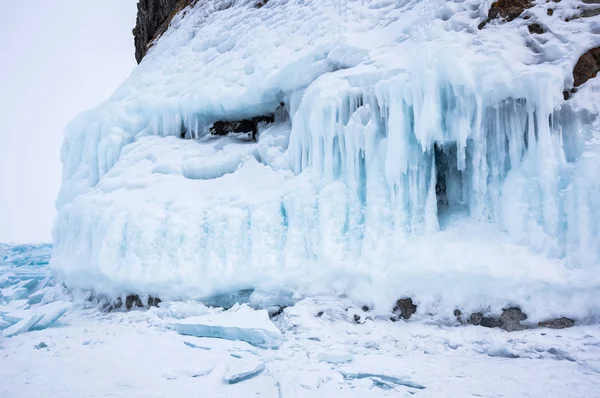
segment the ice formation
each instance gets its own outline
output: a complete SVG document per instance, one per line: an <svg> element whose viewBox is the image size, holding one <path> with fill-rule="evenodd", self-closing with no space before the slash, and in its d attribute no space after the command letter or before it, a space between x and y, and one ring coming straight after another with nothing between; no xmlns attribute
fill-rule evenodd
<svg viewBox="0 0 600 398"><path fill-rule="evenodd" d="M266 310L253 310L244 305L240 308L231 309L225 312L214 314L203 315L195 317L186 318L176 322L171 325L178 333L185 335L190 335L198 337L205 337L218 338L230 340L240 340L260 347L271 348L275 348L279 346L283 340L283 336L279 330L270 320Z"/></svg>
<svg viewBox="0 0 600 398"><path fill-rule="evenodd" d="M53 269L68 285L110 294L133 292L176 298L199 298L244 288L288 289L302 293L345 293L386 309L401 294L412 294L433 313L459 306L502 306L512 299L542 317L567 311L580 318L598 313L600 249L600 127L597 120L598 78L589 81L567 102L561 92L572 85L572 68L581 54L600 43L598 18L566 20L579 2L541 3L525 12L530 18L490 22L481 31L476 27L486 17L491 1L345 0L272 0L258 9L253 0L198 2L178 16L132 74L105 103L77 117L68 127L61 155L64 166L54 237ZM213 121L249 118L274 112L281 102L286 106L271 125L260 125L257 143L237 134L216 138L207 133ZM526 25L534 20L549 28L544 34L530 35Z"/></svg>
<svg viewBox="0 0 600 398"><path fill-rule="evenodd" d="M72 304L62 301L51 302L50 296L45 302L46 295L53 284L48 271L44 266L48 264L51 252L51 245L12 245L0 244L0 337L10 337L33 330L41 330L50 327L68 311Z"/></svg>

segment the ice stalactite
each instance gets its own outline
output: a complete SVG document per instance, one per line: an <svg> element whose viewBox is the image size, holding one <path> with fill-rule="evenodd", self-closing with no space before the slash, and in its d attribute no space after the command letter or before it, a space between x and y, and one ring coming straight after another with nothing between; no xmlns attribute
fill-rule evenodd
<svg viewBox="0 0 600 398"><path fill-rule="evenodd" d="M408 232L436 230L444 213L466 209L471 217L478 221L498 223L516 242L528 245L537 251L558 258L564 257L566 248L565 234L570 230L568 208L563 190L570 165L567 161L563 142L565 135L572 136L578 132L562 127L560 115L542 101L520 98L508 98L492 104L476 93L442 82L435 93L429 88L416 87L406 80L401 85L383 81L375 89L351 87L346 80L340 79L337 92L320 89L318 84L308 92L294 119L289 151L292 169L297 173L309 170L326 180L339 179L353 189L366 217L365 226L376 224L383 235L386 228ZM594 247L593 259L597 258L598 248Z"/></svg>

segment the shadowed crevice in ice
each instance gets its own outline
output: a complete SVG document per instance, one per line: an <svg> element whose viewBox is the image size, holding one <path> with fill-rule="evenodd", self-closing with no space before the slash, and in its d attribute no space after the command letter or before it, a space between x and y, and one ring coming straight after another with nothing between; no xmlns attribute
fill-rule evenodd
<svg viewBox="0 0 600 398"><path fill-rule="evenodd" d="M494 348L487 351L487 355L491 357L501 357L503 358L516 359L521 357L510 350L508 347L500 347L498 348Z"/></svg>
<svg viewBox="0 0 600 398"><path fill-rule="evenodd" d="M240 364L236 364L230 365L228 369L225 373L223 377L224 382L231 384L236 384L253 378L262 374L265 369L265 365L263 361L257 359Z"/></svg>
<svg viewBox="0 0 600 398"><path fill-rule="evenodd" d="M185 345L192 348L200 349L208 351L211 350L211 347L206 347L197 345L193 343L189 342L185 341L187 342L184 342Z"/></svg>
<svg viewBox="0 0 600 398"><path fill-rule="evenodd" d="M341 373L345 379L351 380L356 379L362 379L369 378L374 380L374 385L378 382L381 383L381 381L390 383L401 386L405 386L410 388L421 389L425 389L426 387L422 385L407 379L390 375L384 374L362 373L354 373L346 372L342 371Z"/></svg>

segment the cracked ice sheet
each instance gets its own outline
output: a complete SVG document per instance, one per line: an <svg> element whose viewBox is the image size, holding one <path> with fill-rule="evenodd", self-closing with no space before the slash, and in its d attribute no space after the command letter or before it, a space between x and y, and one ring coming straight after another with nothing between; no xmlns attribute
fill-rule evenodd
<svg viewBox="0 0 600 398"><path fill-rule="evenodd" d="M600 327L582 326L564 330L539 329L512 333L478 327L443 326L415 321L393 323L352 306L350 301L330 298L315 298L300 301L273 321L283 330L286 339L278 350L264 350L243 342L180 335L167 328L180 314L167 303L164 308L126 312L102 313L95 309L78 309L65 314L62 327L30 332L2 340L0 348L0 397L77 397L90 395L124 397L183 397L200 395L211 397L307 397L359 396L380 397L416 396L425 397L499 396L562 397L590 397L600 388ZM493 357L488 355L503 349L519 358ZM355 322L348 314L361 314L361 324ZM332 357L340 358L345 351L344 361L331 361ZM228 384L227 379L244 379L234 384ZM215 311L198 304L199 308L210 313ZM412 387L402 384L403 380L415 383ZM36 348L42 341L48 347Z"/></svg>

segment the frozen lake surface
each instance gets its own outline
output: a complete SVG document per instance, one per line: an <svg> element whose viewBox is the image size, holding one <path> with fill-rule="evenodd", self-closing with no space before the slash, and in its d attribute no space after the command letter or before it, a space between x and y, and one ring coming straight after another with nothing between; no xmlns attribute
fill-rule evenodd
<svg viewBox="0 0 600 398"><path fill-rule="evenodd" d="M600 389L600 326L591 324L561 330L533 329L510 333L497 329L440 323L421 318L395 322L357 306L347 299L321 296L300 299L280 313L269 318L265 310L237 304L227 310L192 301L161 302L158 307L127 310L123 306L111 312L105 311L106 303L90 297L89 293L67 290L55 284L46 265L51 251L51 246L11 247L4 245L0 257L0 326L3 330L0 341L0 397L71 397L94 396L129 397L250 397L414 396L421 397L595 397Z"/></svg>

